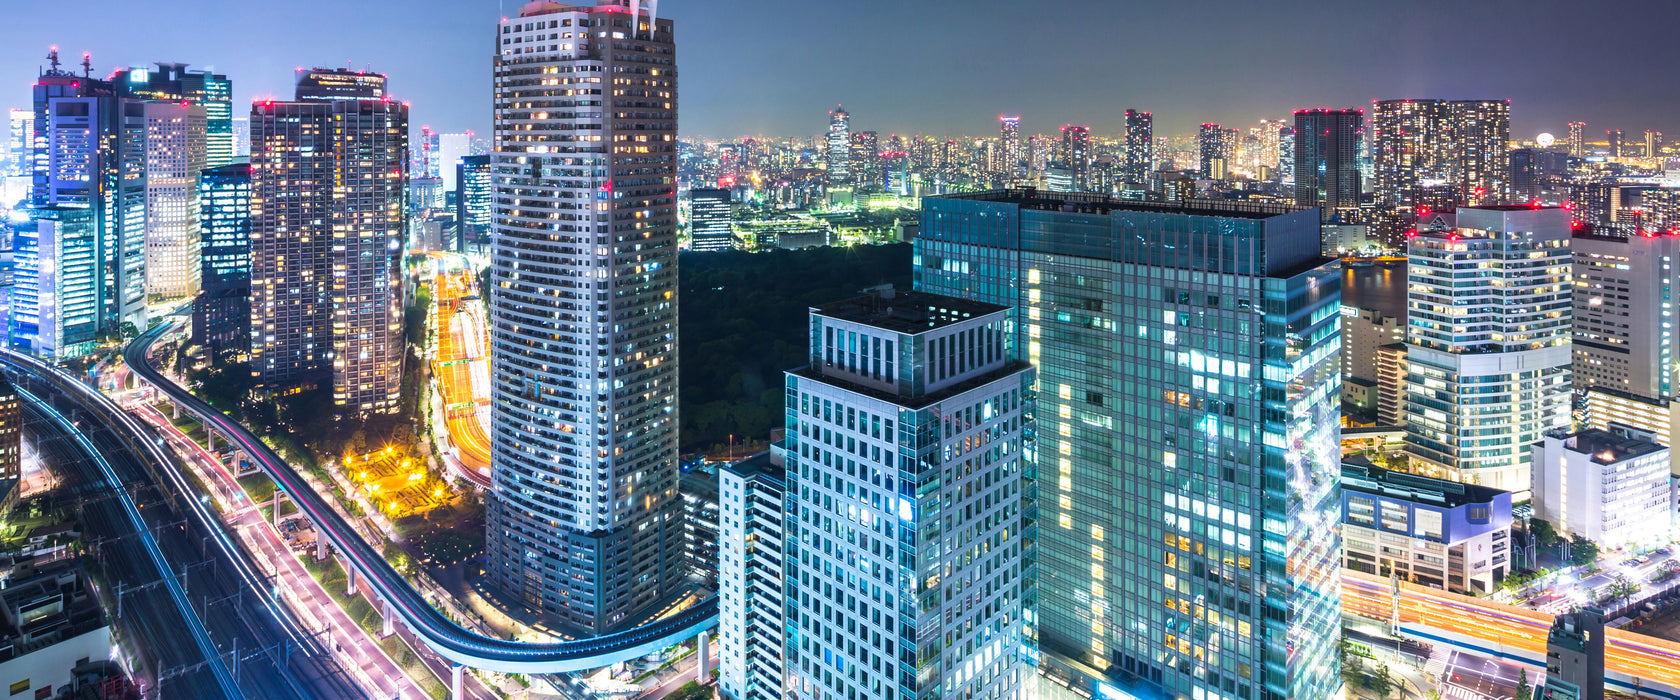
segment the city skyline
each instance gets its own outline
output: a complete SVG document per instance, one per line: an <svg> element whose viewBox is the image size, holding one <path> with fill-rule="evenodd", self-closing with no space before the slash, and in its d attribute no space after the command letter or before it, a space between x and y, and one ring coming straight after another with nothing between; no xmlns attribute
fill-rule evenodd
<svg viewBox="0 0 1680 700"><path fill-rule="evenodd" d="M1665 21L1642 21L1606 28L1616 40L1576 42L1547 52L1523 37L1580 35L1582 28L1564 1L1483 3L1466 9L1441 2L1389 6L1372 2L1339 3L1318 12L1319 24L1295 23L1287 11L1257 16L1228 1L1192 7L1091 7L1081 21L1023 25L1019 46L1005 52L986 39L1005 29L1006 5L954 14L934 5L902 7L866 0L837 13L818 3L775 6L765 0L730 0L706 5L666 0L659 13L689 27L685 49L691 77L681 134L686 137L809 136L822 132L821 111L843 103L864 127L882 133L995 134L997 114L1020 114L1025 133L1048 133L1065 123L1087 124L1101 137L1123 135L1125 108L1152 111L1159 135L1189 135L1204 120L1238 126L1308 107L1363 107L1376 98L1512 99L1512 138L1526 141L1542 131L1564 136L1569 121L1585 121L1589 140L1601 140L1604 130L1680 132L1671 114L1680 113L1680 97L1648 89L1646 73L1613 66L1671 65L1680 59L1680 47L1661 39ZM96 78L122 67L177 60L233 78L235 104L289 94L292 68L347 66L394 74L393 96L414 103L414 123L442 132L490 132L490 36L475 29L517 12L519 4L375 1L342 5L313 0L286 14L201 0L186 0L171 16L103 0L87 9L105 21L89 24L44 4L20 6L11 15L40 41L0 45L8 85L27 85L54 43L70 65L90 51ZM1318 55L1338 55L1318 73L1284 81L1257 79L1256 56L1272 55L1278 72ZM1661 17L1677 10L1652 0L1623 7L1627 17ZM873 21L890 12L898 28L883 32ZM920 32L917 54L904 49L909 31ZM24 106L28 95L14 87L7 104ZM829 29L820 35L791 29L819 23ZM823 70L838 56L849 62L846 70ZM1482 36L1469 50L1454 37ZM250 27L267 28L262 40L250 41ZM1108 71L1068 71L1069 66L1110 67ZM192 24L168 20L172 16L194 16Z"/></svg>

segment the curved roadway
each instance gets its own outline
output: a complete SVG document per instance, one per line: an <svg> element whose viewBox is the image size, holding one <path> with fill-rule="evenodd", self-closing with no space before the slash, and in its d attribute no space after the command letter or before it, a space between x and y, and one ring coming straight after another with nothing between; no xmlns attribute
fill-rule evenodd
<svg viewBox="0 0 1680 700"><path fill-rule="evenodd" d="M151 363L149 352L158 339L180 321L162 323L138 337L125 348L124 355L128 368L174 402L192 411L256 462L318 527L320 533L354 565L361 578L357 585L369 585L416 635L441 655L463 666L507 673L538 674L593 669L637 658L716 626L717 602L714 596L670 618L619 633L581 640L550 643L526 643L483 636L460 627L433 608L302 479L295 469L249 431L163 376Z"/></svg>

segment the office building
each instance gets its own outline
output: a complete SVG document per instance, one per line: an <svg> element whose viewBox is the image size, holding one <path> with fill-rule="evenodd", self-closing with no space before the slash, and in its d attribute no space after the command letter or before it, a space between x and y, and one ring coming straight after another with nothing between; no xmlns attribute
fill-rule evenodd
<svg viewBox="0 0 1680 700"><path fill-rule="evenodd" d="M1514 491L1527 488L1528 456L1525 446L1539 440L1546 431L1570 424L1571 370L1570 213L1560 208L1496 206L1459 209L1456 228L1419 232L1409 240L1408 452L1416 465L1451 479Z"/></svg>
<svg viewBox="0 0 1680 700"><path fill-rule="evenodd" d="M830 112L827 149L827 181L831 188L851 184L852 180L852 136L850 128L850 116L841 105Z"/></svg>
<svg viewBox="0 0 1680 700"><path fill-rule="evenodd" d="M1359 163L1360 144L1363 137L1363 110L1348 109L1340 110L1314 109L1295 111L1295 201L1298 206L1320 208L1323 220L1328 221L1358 208L1361 195Z"/></svg>
<svg viewBox="0 0 1680 700"><path fill-rule="evenodd" d="M1122 171L1123 178L1129 185L1130 189L1140 188L1148 182L1150 173L1154 170L1154 151L1153 120L1152 113L1129 109L1125 112L1126 120L1125 144L1126 148Z"/></svg>
<svg viewBox="0 0 1680 700"><path fill-rule="evenodd" d="M444 133L439 135L439 149L440 175L443 179L443 189L447 192L460 192L459 169L463 158L472 155L472 146L473 132L467 131L459 133Z"/></svg>
<svg viewBox="0 0 1680 700"><path fill-rule="evenodd" d="M1486 595L1494 591L1512 569L1511 554L1512 494L1507 491L1392 471L1365 464L1344 464L1342 468L1342 533L1346 568L1464 594Z"/></svg>
<svg viewBox="0 0 1680 700"><path fill-rule="evenodd" d="M1623 131L1620 129L1612 129L1606 131L1609 153L1609 157L1618 159L1624 156L1623 150L1624 146Z"/></svg>
<svg viewBox="0 0 1680 700"><path fill-rule="evenodd" d="M145 152L145 271L147 296L150 300L169 301L195 298L201 289L201 236L199 176L206 166L206 126L204 106L187 102L144 102L146 127Z"/></svg>
<svg viewBox="0 0 1680 700"><path fill-rule="evenodd" d="M1282 205L1184 200L1159 205L1098 196L1012 190L923 199L922 231L916 241L918 290L1013 307L1010 351L1038 368L1037 560L1040 673L1094 697L1125 697L1122 692L1271 699L1328 697L1339 687L1338 654L1340 540L1333 535L1339 477L1339 275L1319 253L1318 213Z"/></svg>
<svg viewBox="0 0 1680 700"><path fill-rule="evenodd" d="M408 107L385 97L385 76L344 70L300 70L294 102L264 101L252 103L251 216L251 361L253 374L264 392L284 392L330 382L335 408L343 414L395 411L398 407L404 355L400 258L406 221Z"/></svg>
<svg viewBox="0 0 1680 700"><path fill-rule="evenodd" d="M41 74L33 88L34 145L29 206L37 209L78 208L89 210L98 245L94 271L97 311L95 334L131 334L148 327L146 312L145 238L146 208L145 158L146 124L143 102L119 98L112 82L89 77L88 59L84 59L84 75L62 70L54 52L50 56L52 67Z"/></svg>
<svg viewBox="0 0 1680 700"><path fill-rule="evenodd" d="M44 207L28 210L29 220L15 225L14 252L14 281L10 303L12 345L48 359L61 360L83 356L94 350L102 330L99 318L101 281L99 226L94 210L78 207Z"/></svg>
<svg viewBox="0 0 1680 700"><path fill-rule="evenodd" d="M1656 442L1653 434L1612 423L1608 430L1590 429L1572 434L1564 429L1551 431L1532 446L1534 516L1550 522L1558 533L1589 540L1606 549L1644 550L1667 544L1673 507L1670 483L1670 449Z"/></svg>
<svg viewBox="0 0 1680 700"><path fill-rule="evenodd" d="M1510 100L1448 101L1447 110L1449 142L1445 149L1449 165L1448 176L1459 188L1465 204L1472 206L1506 203L1509 199Z"/></svg>
<svg viewBox="0 0 1680 700"><path fill-rule="evenodd" d="M1585 122L1568 122L1569 133L1567 145L1570 156L1579 158L1586 156L1586 151L1584 139L1584 132Z"/></svg>
<svg viewBox="0 0 1680 700"><path fill-rule="evenodd" d="M1535 700L1604 700L1605 650L1605 623L1603 611L1589 607L1573 612L1557 616L1548 634L1547 643L1547 672L1544 685L1537 689Z"/></svg>
<svg viewBox="0 0 1680 700"><path fill-rule="evenodd" d="M1447 174L1440 166L1438 135L1442 129L1443 111L1441 100L1398 99L1373 101L1371 117L1370 136L1374 176L1373 190L1377 202L1386 206L1412 209L1420 203L1422 182L1426 180L1444 180Z"/></svg>
<svg viewBox="0 0 1680 700"><path fill-rule="evenodd" d="M31 110L12 108L9 112L7 139L7 150L8 156L4 175L8 177L29 176L32 172L34 156L34 114Z"/></svg>
<svg viewBox="0 0 1680 700"><path fill-rule="evenodd" d="M811 309L810 366L787 374L787 562L785 579L788 695L803 700L836 697L1025 697L1033 669L1021 649L1030 640L1031 556L1024 500L1031 464L1033 369L1008 355L1005 341L1008 307L886 287L866 296Z"/></svg>
<svg viewBox="0 0 1680 700"><path fill-rule="evenodd" d="M1541 193L1542 163L1545 152L1529 148L1511 149L1509 156L1510 167L1508 179L1510 186L1510 201L1514 203L1530 203L1538 201Z"/></svg>
<svg viewBox="0 0 1680 700"><path fill-rule="evenodd" d="M780 700L785 697L785 569L791 545L785 538L784 509L786 486L783 453L772 451L719 467L720 508L719 513L719 690L724 700Z"/></svg>
<svg viewBox="0 0 1680 700"><path fill-rule="evenodd" d="M100 596L74 556L50 562L36 561L18 567L0 591L0 683L11 691L11 697L51 698L68 696L76 683L78 667L90 660L109 659L114 642L111 627L101 607Z"/></svg>
<svg viewBox="0 0 1680 700"><path fill-rule="evenodd" d="M489 246L494 204L495 185L491 170L491 155L468 155L461 157L455 169L459 186L456 199L457 240L455 246L457 252L479 249Z"/></svg>
<svg viewBox="0 0 1680 700"><path fill-rule="evenodd" d="M885 177L878 133L874 131L852 131L852 141L849 164L849 171L852 183L859 189L880 189L884 187ZM994 148L995 144L988 142L986 147Z"/></svg>
<svg viewBox="0 0 1680 700"><path fill-rule="evenodd" d="M674 597L685 583L677 456L677 74L673 23L625 0L603 0L598 6L535 2L499 24L500 50L495 64L496 128L492 169L497 191L492 240L493 473L496 483L487 516L487 581L507 599L578 635L638 625ZM567 32L590 33L597 41L554 41ZM573 111L580 104L605 100L604 111ZM532 74L553 76L561 88L528 79ZM603 79L616 86L601 95Z"/></svg>
<svg viewBox="0 0 1680 700"><path fill-rule="evenodd" d="M1387 206L1411 210L1430 205L1429 187L1446 188L1446 198L1451 204L1475 206L1506 203L1512 195L1512 166L1508 148L1510 104L1508 100L1468 100L1400 99L1373 102L1371 149L1376 181L1373 188L1377 201Z"/></svg>
<svg viewBox="0 0 1680 700"><path fill-rule="evenodd" d="M1284 192L1289 196L1293 196L1295 180L1295 167L1296 133L1293 126L1279 127L1278 137L1279 147L1279 181L1284 187Z"/></svg>
<svg viewBox="0 0 1680 700"><path fill-rule="evenodd" d="M234 162L237 150L234 131L231 81L225 76L209 71L187 70L187 64L160 62L154 68L138 67L118 71L112 80L119 96L151 101L178 102L184 101L202 108L204 115L204 168L220 167Z"/></svg>
<svg viewBox="0 0 1680 700"><path fill-rule="evenodd" d="M243 357L250 351L251 295L251 216L252 170L250 164L235 164L205 170L199 175L200 217L202 236L201 272L203 291L193 303L192 341L205 347L214 359L227 351Z"/></svg>
<svg viewBox="0 0 1680 700"><path fill-rule="evenodd" d="M1402 427L1406 424L1407 396L1407 375L1409 370L1407 360L1407 347L1403 341L1378 347L1376 352L1377 366L1377 425L1389 427Z"/></svg>
<svg viewBox="0 0 1680 700"><path fill-rule="evenodd" d="M691 204L690 249L696 251L716 251L733 249L731 190L725 189L695 189L690 191Z"/></svg>
<svg viewBox="0 0 1680 700"><path fill-rule="evenodd" d="M1663 143L1663 136L1660 131L1650 130L1644 131L1644 157L1649 158L1655 158L1659 157Z"/></svg>

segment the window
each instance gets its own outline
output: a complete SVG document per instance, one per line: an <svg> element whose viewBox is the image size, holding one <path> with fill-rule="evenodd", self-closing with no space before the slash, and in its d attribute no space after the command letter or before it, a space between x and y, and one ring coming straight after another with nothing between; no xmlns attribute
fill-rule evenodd
<svg viewBox="0 0 1680 700"><path fill-rule="evenodd" d="M1374 501L1369 498L1355 496L1348 499L1347 516L1347 522L1358 525L1370 526L1374 524Z"/></svg>

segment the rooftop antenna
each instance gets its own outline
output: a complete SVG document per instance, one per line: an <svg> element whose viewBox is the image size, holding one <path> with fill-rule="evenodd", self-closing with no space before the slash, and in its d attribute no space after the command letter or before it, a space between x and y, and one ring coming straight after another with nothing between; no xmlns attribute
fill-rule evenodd
<svg viewBox="0 0 1680 700"><path fill-rule="evenodd" d="M52 46L47 57L51 67L51 72L57 72L61 64L58 55L58 46Z"/></svg>
<svg viewBox="0 0 1680 700"><path fill-rule="evenodd" d="M82 65L84 69L84 77L90 77L91 73L91 53L84 51Z"/></svg>

